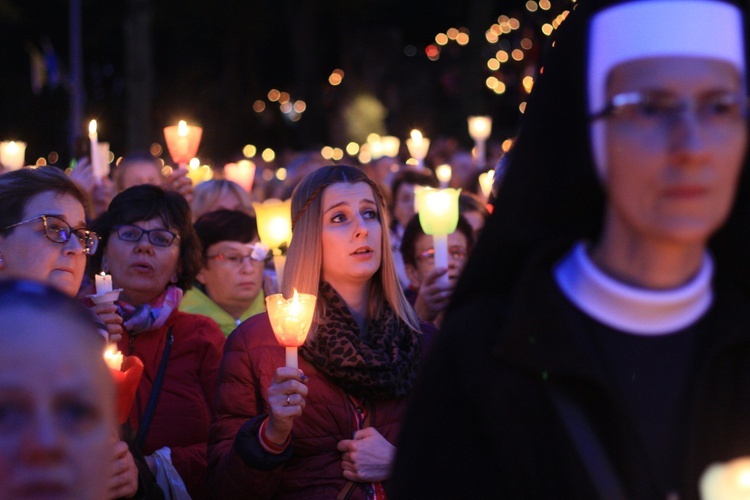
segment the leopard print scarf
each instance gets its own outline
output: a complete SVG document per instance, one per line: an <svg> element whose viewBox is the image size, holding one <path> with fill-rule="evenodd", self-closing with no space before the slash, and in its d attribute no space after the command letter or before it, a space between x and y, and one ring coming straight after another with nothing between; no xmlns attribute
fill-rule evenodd
<svg viewBox="0 0 750 500"><path fill-rule="evenodd" d="M370 320L366 336L361 336L358 325L343 300L329 283L321 282L319 293L326 306L324 314L317 326L317 330L298 351L306 360L347 392L356 396L377 399L392 399L404 396L410 392L416 376L421 347L421 334L414 331L396 315L390 307L378 317Z"/></svg>

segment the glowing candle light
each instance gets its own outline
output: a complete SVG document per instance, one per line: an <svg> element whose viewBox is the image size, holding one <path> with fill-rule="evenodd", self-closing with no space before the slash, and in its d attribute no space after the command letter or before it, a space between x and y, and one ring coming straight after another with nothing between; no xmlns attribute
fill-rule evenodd
<svg viewBox="0 0 750 500"><path fill-rule="evenodd" d="M492 191L494 180L495 170L490 170L492 171L485 172L479 175L478 179L482 193L486 200L488 199Z"/></svg>
<svg viewBox="0 0 750 500"><path fill-rule="evenodd" d="M305 343L311 324L317 299L315 295L300 293L295 289L292 299L286 300L282 294L274 294L266 297L266 302L269 320L277 340L281 346L286 348L286 367L298 368L297 348Z"/></svg>
<svg viewBox="0 0 750 500"><path fill-rule="evenodd" d="M416 159L419 167L424 167L424 160L428 152L430 143L429 139L425 138L419 130L415 129L410 132L410 138L406 140L407 147L411 156Z"/></svg>
<svg viewBox="0 0 750 500"><path fill-rule="evenodd" d="M104 176L103 171L104 167L102 163L98 139L98 125L96 120L90 120L88 128L89 132L91 165L93 173L98 184Z"/></svg>
<svg viewBox="0 0 750 500"><path fill-rule="evenodd" d="M249 193L252 191L253 183L256 169L256 165L248 160L244 159L234 163L229 163L225 165L224 170L225 178L238 184Z"/></svg>
<svg viewBox="0 0 750 500"><path fill-rule="evenodd" d="M291 211L291 199L285 201L271 198L262 203L253 202L253 206L255 210L259 237L263 243L272 249L274 257L274 264L279 284L282 282L285 260L280 247L283 245L288 245L291 241L292 236Z"/></svg>
<svg viewBox="0 0 750 500"><path fill-rule="evenodd" d="M117 349L116 345L110 344L106 349L103 356L106 363L110 369L120 371L122 366L123 360L123 354Z"/></svg>
<svg viewBox="0 0 750 500"><path fill-rule="evenodd" d="M488 116L470 116L468 119L469 134L475 142L476 146L476 151L475 160L480 168L484 167L486 162L485 143L491 133L492 119Z"/></svg>
<svg viewBox="0 0 750 500"><path fill-rule="evenodd" d="M112 280L112 276L103 272L95 276L95 286L97 295L102 295L109 292L113 291Z"/></svg>
<svg viewBox="0 0 750 500"><path fill-rule="evenodd" d="M745 500L750 498L750 457L740 457L724 463L714 463L707 468L701 477L700 482L700 492L702 500Z"/></svg>
<svg viewBox="0 0 750 500"><path fill-rule="evenodd" d="M451 179L452 174L452 170L450 165L446 164L443 164L436 167L435 170L436 176L440 182L440 186L444 188L448 186Z"/></svg>
<svg viewBox="0 0 750 500"><path fill-rule="evenodd" d="M452 188L438 189L425 187L415 193L418 209L418 213L421 226L425 233L433 236L435 267L442 268L448 268L448 243L447 236L456 230L458 219L458 199L461 190ZM448 281L448 277L446 273L440 279L445 285Z"/></svg>
<svg viewBox="0 0 750 500"><path fill-rule="evenodd" d="M181 166L185 166L189 163L190 159L196 156L200 144L203 128L196 126L189 126L185 120L179 120L178 125L165 127L164 132L165 138L170 155L175 163Z"/></svg>
<svg viewBox="0 0 750 500"><path fill-rule="evenodd" d="M23 167L25 163L25 151L27 144L21 141L4 141L0 143L0 164L8 170L17 170Z"/></svg>

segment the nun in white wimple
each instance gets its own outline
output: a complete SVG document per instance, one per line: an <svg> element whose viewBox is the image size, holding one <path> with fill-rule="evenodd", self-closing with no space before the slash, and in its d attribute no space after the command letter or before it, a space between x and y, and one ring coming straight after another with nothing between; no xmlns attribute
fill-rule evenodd
<svg viewBox="0 0 750 500"><path fill-rule="evenodd" d="M710 463L750 454L750 266L750 188L747 165L746 5L714 0L643 0L620 2L583 0L560 28L546 54L492 216L463 275L441 333L410 406L395 467L394 490L399 498L697 498L699 477Z"/></svg>

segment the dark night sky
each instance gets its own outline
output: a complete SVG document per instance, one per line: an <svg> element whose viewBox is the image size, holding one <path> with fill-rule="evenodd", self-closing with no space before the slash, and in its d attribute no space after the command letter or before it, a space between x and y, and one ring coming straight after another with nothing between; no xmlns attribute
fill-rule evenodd
<svg viewBox="0 0 750 500"><path fill-rule="evenodd" d="M502 14L510 14L523 0L472 1L324 0L245 1L241 0L82 0L85 97L84 118L97 117L102 125L101 135L118 155L126 152L127 83L123 44L123 20L132 4L146 4L151 6L154 83L150 118L141 125L151 141L163 142L161 128L183 117L205 126L200 155L220 161L230 159L247 143L278 148L316 148L326 144L344 146L338 118L349 97L367 90L388 106L387 132L403 137L415 126L432 136L451 135L468 142L464 117L470 114L491 114L495 119L493 138L513 133L517 117L517 95L496 96L485 87L487 50L484 32ZM27 162L54 149L66 159L70 135L68 91L62 86L31 92L28 44L39 47L49 39L62 65L68 66L68 2L64 0L0 0L1 50L5 73L0 81L0 139L19 138L28 141ZM308 109L295 124L268 110L262 117L252 110L253 101L264 98L270 88L278 88L306 101ZM471 29L471 43L465 47L448 46L434 63L425 58L424 49L440 31L462 26ZM330 87L326 79L335 67L347 72L342 86ZM417 55L409 57L403 51L408 44L417 47Z"/></svg>

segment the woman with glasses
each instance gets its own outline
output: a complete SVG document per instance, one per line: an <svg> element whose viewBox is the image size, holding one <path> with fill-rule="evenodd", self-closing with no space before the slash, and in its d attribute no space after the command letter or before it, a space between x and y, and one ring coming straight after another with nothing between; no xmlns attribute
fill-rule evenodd
<svg viewBox="0 0 750 500"><path fill-rule="evenodd" d="M378 186L358 168L327 165L304 177L292 195L293 238L288 251L282 288L289 298L294 290L317 295L317 315L306 342L299 350L299 369L285 366L285 349L277 343L266 313L245 320L229 337L222 364L217 403L209 444L210 473L209 487L217 498L383 498L384 483L390 476L395 441L407 397L415 380L424 342L422 329L433 330L419 321L400 290L388 239L386 207Z"/></svg>
<svg viewBox="0 0 750 500"><path fill-rule="evenodd" d="M151 185L138 185L123 191L114 198L108 210L93 224L101 238L101 247L91 260L91 274L103 271L111 274L113 287L123 289L116 303L125 331L117 347L126 355L136 355L143 361L145 368L128 423L135 433L134 446L144 453L150 469L168 498L202 498L206 471L206 445L217 373L225 338L215 321L204 316L185 313L178 310L185 289L190 288L200 268L200 244L192 226L189 205L180 194Z"/></svg>
<svg viewBox="0 0 750 500"><path fill-rule="evenodd" d="M196 277L196 282L193 288L186 292L180 305L181 311L208 316L216 321L227 336L243 321L254 315L265 311L265 295L263 291L264 268L269 254L268 248L261 244L258 238L256 222L254 218L241 211L221 209L204 214L195 222L195 230L201 243L203 264Z"/></svg>
<svg viewBox="0 0 750 500"><path fill-rule="evenodd" d="M747 151L747 3L701 0L580 1L556 31L537 78L491 216L464 272L420 385L413 396L395 468L396 498L698 498L699 480L710 464L750 454L750 275L748 271L750 188Z"/></svg>
<svg viewBox="0 0 750 500"><path fill-rule="evenodd" d="M87 256L95 252L98 246L98 236L86 227L86 200L79 188L59 169L52 167L44 167L33 169L22 169L0 174L0 280L23 279L45 284L72 298L79 292L84 274ZM108 482L111 494L108 498L133 496L138 490L138 470L126 443L115 439L112 449L113 472ZM113 304L98 304L91 307L91 311L99 321L101 332L115 339L122 332L121 321ZM5 415L4 409L0 407L0 415Z"/></svg>

